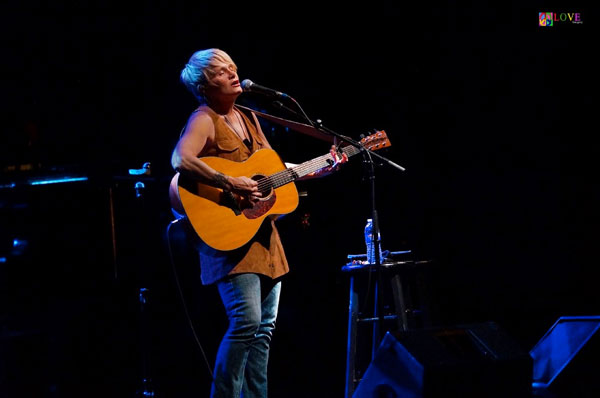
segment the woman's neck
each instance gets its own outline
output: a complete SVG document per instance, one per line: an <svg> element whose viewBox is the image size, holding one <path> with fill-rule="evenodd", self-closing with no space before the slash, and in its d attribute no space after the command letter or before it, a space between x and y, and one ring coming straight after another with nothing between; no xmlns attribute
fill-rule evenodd
<svg viewBox="0 0 600 398"><path fill-rule="evenodd" d="M212 100L214 101L207 101L207 105L212 109L218 114L223 115L233 115L234 110L235 100L233 101L216 101Z"/></svg>

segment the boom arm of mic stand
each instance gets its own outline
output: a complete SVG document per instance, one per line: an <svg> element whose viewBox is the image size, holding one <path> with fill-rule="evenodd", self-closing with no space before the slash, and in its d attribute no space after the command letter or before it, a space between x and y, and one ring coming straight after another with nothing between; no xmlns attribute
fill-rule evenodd
<svg viewBox="0 0 600 398"><path fill-rule="evenodd" d="M306 119L312 126L321 131L334 136L338 138L342 141L348 142L350 144L363 151L367 151L371 155L375 156L382 161L390 166L395 168L401 171L406 171L405 168L386 158L364 147L360 143L349 137L345 136L325 127L319 119L313 121L305 115L301 115L297 112L284 105L284 104L278 101L274 101L274 105L289 112L302 117Z"/></svg>
<svg viewBox="0 0 600 398"><path fill-rule="evenodd" d="M316 126L318 129L333 135L343 140L364 151L366 151L371 155L373 155L387 164L401 171L407 170L403 167L386 158L375 152L368 149L363 146L358 142L350 138L343 135L337 133L323 126L318 119Z"/></svg>

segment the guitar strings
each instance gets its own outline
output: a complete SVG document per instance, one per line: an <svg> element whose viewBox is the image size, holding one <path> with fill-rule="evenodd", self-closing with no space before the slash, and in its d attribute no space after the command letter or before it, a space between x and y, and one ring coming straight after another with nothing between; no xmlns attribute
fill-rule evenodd
<svg viewBox="0 0 600 398"><path fill-rule="evenodd" d="M313 171L329 165L329 161L334 159L330 153L329 153L322 156L303 163L291 169L286 169L269 176L261 178L258 182L258 189L262 192L282 186L292 181L300 175L301 176L305 175ZM354 155L360 151L358 148L350 147L343 150L347 155L349 157Z"/></svg>
<svg viewBox="0 0 600 398"><path fill-rule="evenodd" d="M271 188L275 188L284 185L298 177L299 174L306 175L302 173L315 168L317 164L323 164L323 168L329 164L325 159L332 158L330 153L301 164L291 169L286 169L267 177L262 178L258 182L258 187L260 191L263 191Z"/></svg>
<svg viewBox="0 0 600 398"><path fill-rule="evenodd" d="M257 185L260 192L265 192L284 185L298 178L320 169L329 165L331 165L331 160L333 160L331 153L329 153L322 156L303 163L295 167L289 169L285 169L269 176L264 177L257 180L258 185ZM362 150L354 146L346 146L340 150L349 157L350 157L360 152ZM381 144L377 144L376 148ZM371 149L370 145L368 149Z"/></svg>

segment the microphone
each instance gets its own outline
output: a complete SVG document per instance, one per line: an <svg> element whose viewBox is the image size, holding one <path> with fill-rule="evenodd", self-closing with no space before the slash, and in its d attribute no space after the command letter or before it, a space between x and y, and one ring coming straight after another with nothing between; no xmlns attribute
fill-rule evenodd
<svg viewBox="0 0 600 398"><path fill-rule="evenodd" d="M291 98L290 96L284 93L262 86L255 83L248 79L244 79L241 83L242 88L244 92L253 92L260 93L265 95L272 96L279 98Z"/></svg>

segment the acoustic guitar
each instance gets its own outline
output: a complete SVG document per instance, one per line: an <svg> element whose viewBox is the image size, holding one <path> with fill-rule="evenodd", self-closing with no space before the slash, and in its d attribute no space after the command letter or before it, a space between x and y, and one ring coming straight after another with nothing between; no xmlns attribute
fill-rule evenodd
<svg viewBox="0 0 600 398"><path fill-rule="evenodd" d="M177 173L171 181L170 198L172 206L177 210L184 212L199 237L208 245L218 250L227 251L236 249L247 243L256 233L266 217L287 214L295 210L299 202L298 192L293 181L335 163L331 152L288 169L273 149L260 149L243 162L236 162L217 157L202 157L201 160L214 169L226 175L238 177L246 176L257 181L262 197L257 203L253 204L243 197L185 177ZM360 140L361 146L371 150L377 150L391 145L385 131L379 131ZM340 151L350 157L362 151L354 146L345 146Z"/></svg>

